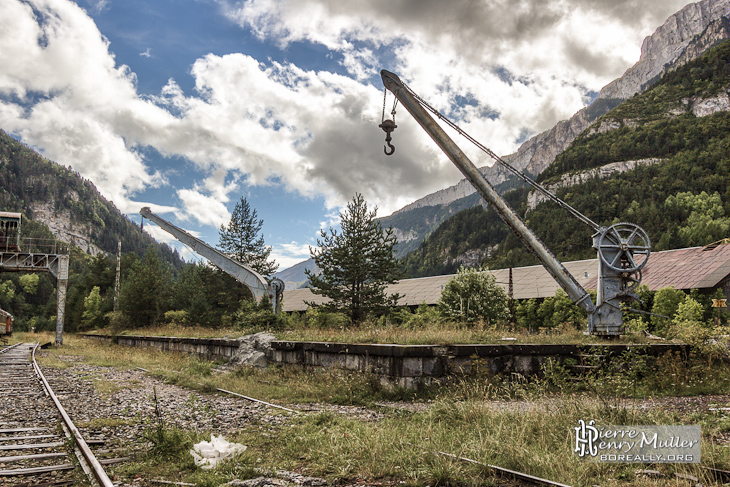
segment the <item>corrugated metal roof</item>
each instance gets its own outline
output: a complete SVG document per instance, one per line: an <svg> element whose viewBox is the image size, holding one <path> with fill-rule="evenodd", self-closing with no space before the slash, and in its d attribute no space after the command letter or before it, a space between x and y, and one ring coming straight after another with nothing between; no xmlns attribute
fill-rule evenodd
<svg viewBox="0 0 730 487"><path fill-rule="evenodd" d="M642 270L642 284L646 284L651 291L671 286L677 289L700 289L713 288L730 275L730 245L720 245L712 248L699 247L671 250L652 253L646 265ZM587 284L593 290L596 286L596 279Z"/></svg>
<svg viewBox="0 0 730 487"><path fill-rule="evenodd" d="M652 292L664 287L672 286L676 289L713 288L730 275L730 245L720 245L714 248L706 250L702 247L672 250L652 253L642 272L642 284L646 284ZM424 303L435 304L439 298L444 285L455 275L437 276L402 280L386 288L389 294L397 293L403 295L398 305L417 306ZM527 267L513 268L513 290L515 299L541 298L552 297L560 286L541 265ZM598 259L590 259L564 263L565 267L585 289L595 289L597 281ZM283 311L301 311L306 309L305 301L321 304L327 301L324 297L312 294L309 289L285 290L283 304ZM509 283L509 269L488 271L495 276L497 282L507 291Z"/></svg>

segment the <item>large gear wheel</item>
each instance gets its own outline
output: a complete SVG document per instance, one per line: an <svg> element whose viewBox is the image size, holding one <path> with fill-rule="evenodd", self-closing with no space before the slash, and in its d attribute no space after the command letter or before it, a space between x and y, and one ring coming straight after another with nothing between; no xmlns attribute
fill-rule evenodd
<svg viewBox="0 0 730 487"><path fill-rule="evenodd" d="M608 228L601 234L598 244L598 252L601 259L607 267L617 272L632 273L640 270L647 263L651 248L650 240L646 232L640 226L630 223L618 223Z"/></svg>

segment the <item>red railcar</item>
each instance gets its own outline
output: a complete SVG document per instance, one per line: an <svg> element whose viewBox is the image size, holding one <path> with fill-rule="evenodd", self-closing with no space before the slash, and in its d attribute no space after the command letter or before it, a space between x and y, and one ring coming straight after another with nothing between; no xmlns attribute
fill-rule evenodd
<svg viewBox="0 0 730 487"><path fill-rule="evenodd" d="M9 313L0 308L0 336L11 335L13 331L14 317Z"/></svg>

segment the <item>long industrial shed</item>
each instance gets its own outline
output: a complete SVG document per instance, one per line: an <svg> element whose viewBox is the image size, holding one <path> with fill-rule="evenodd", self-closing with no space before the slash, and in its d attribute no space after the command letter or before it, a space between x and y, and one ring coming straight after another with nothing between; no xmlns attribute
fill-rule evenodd
<svg viewBox="0 0 730 487"><path fill-rule="evenodd" d="M655 291L661 288L671 286L677 289L688 290L692 289L711 290L720 287L730 300L730 243L690 248L671 250L652 253L647 264L642 270L642 284L646 284L650 290ZM444 286L454 275L437 276L402 280L386 288L388 293L397 293L403 296L399 301L398 305L414 307L422 304L435 305L438 301ZM544 298L553 296L559 287L557 283L541 265L512 268L513 295L515 299ZM598 259L590 259L564 263L565 267L585 289L596 289L598 266ZM312 293L308 288L285 290L282 309L287 312L307 310L305 302L324 303L326 299ZM495 277L497 282L508 292L510 269L489 270Z"/></svg>

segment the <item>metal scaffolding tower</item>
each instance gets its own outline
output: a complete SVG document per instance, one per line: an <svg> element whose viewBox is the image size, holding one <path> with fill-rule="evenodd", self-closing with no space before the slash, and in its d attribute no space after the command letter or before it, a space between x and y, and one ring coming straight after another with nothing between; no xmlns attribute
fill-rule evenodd
<svg viewBox="0 0 730 487"><path fill-rule="evenodd" d="M40 241L36 239L22 239L19 246L15 248L9 247L0 247L0 271L29 272L50 272L57 280L57 312L56 335L56 345L61 347L63 340L63 332L66 296L69 273L69 258L68 247L64 244L53 241Z"/></svg>

